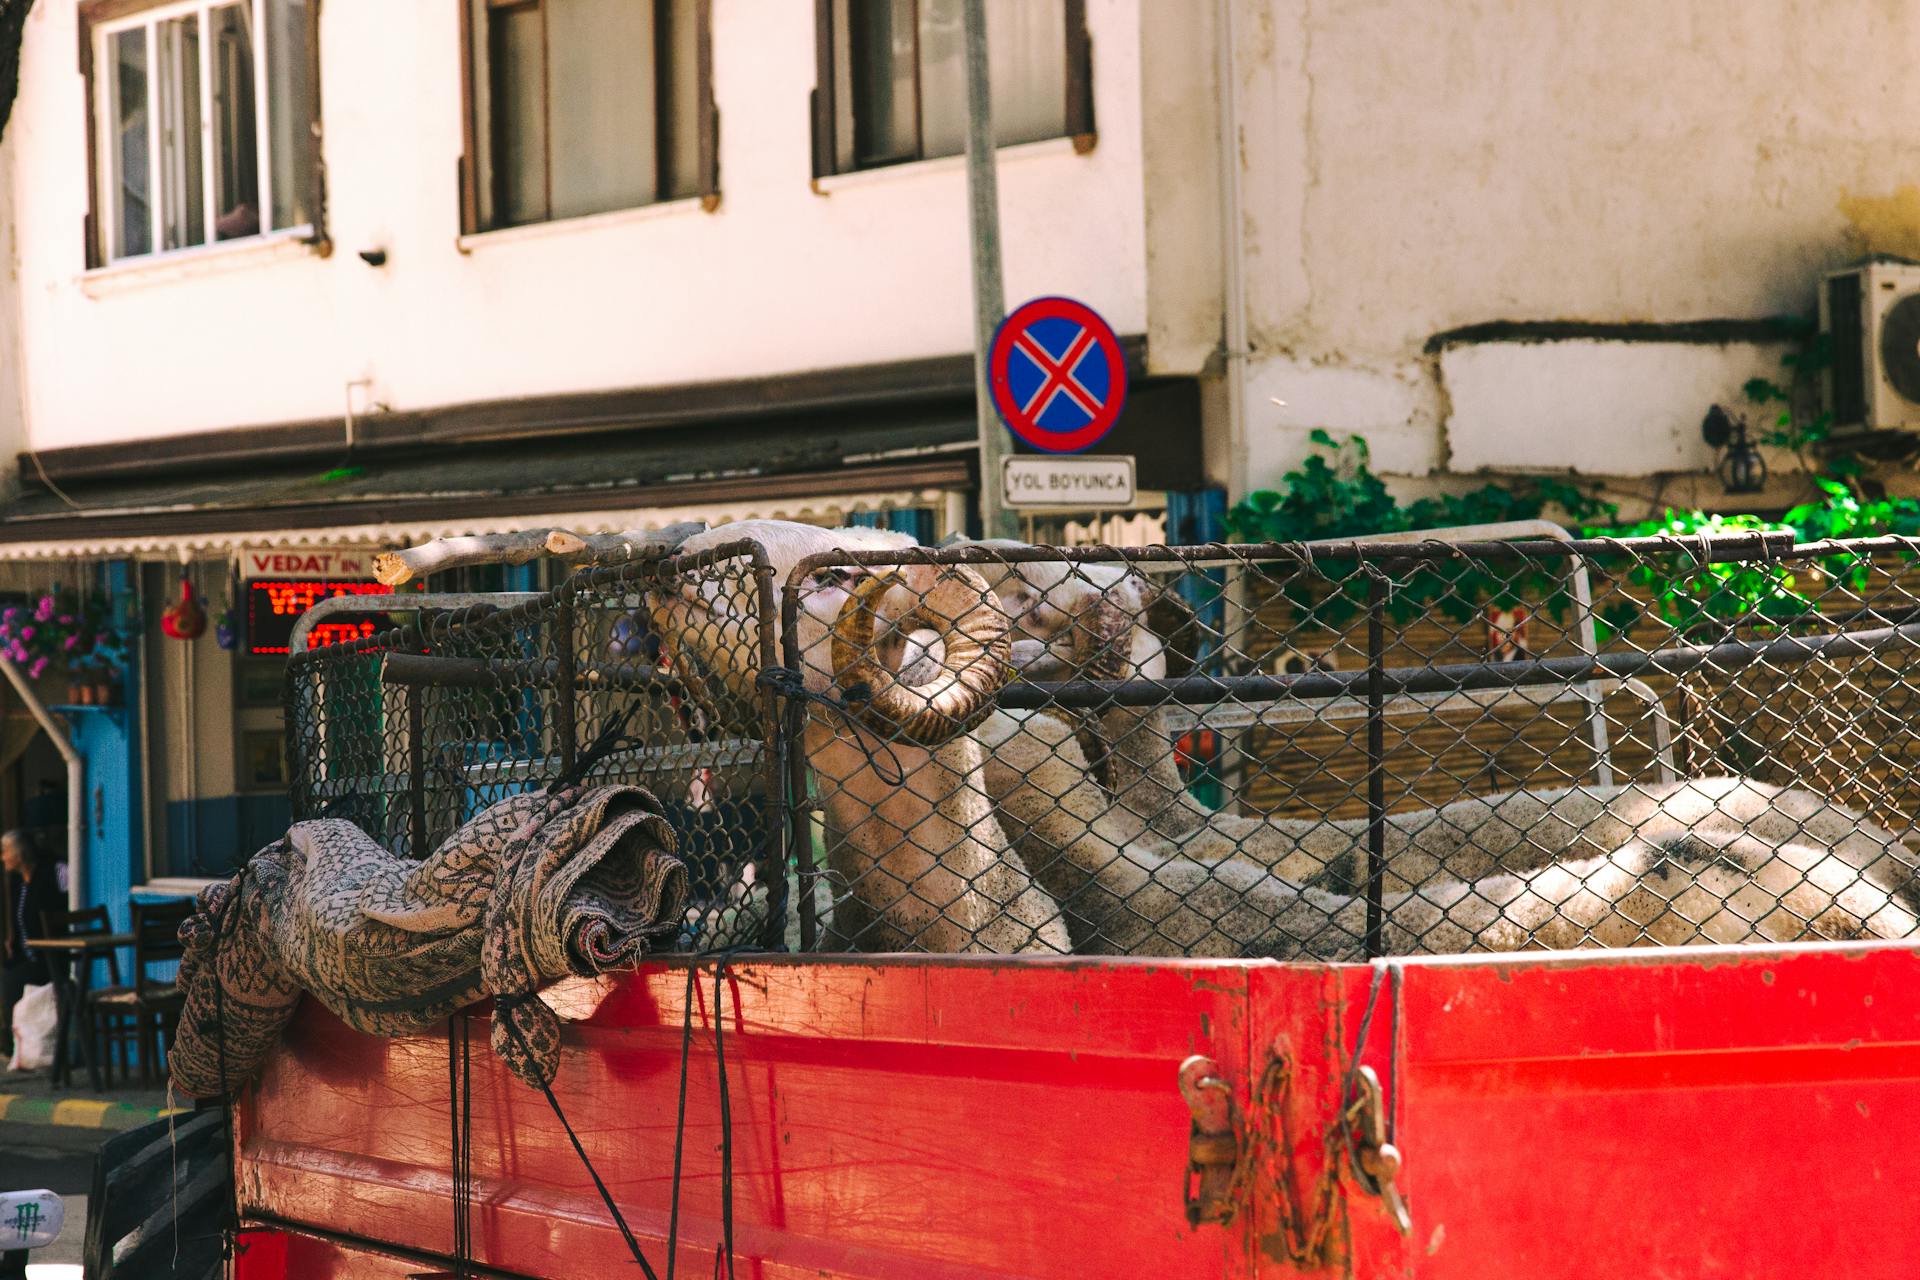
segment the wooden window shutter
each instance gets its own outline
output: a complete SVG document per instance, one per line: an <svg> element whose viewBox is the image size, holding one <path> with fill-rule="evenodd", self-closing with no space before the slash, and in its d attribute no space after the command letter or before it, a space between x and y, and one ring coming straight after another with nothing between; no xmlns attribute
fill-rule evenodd
<svg viewBox="0 0 1920 1280"><path fill-rule="evenodd" d="M1083 154L1092 150L1097 138L1094 110L1091 47L1091 39L1087 28L1085 0L1065 0L1067 64L1065 77L1067 134L1073 139L1075 150Z"/></svg>
<svg viewBox="0 0 1920 1280"><path fill-rule="evenodd" d="M721 199L719 167L719 115L715 98L713 64L712 0L699 0L697 11L697 69L701 110L698 126L699 156L699 191L702 208L710 213L718 208Z"/></svg>

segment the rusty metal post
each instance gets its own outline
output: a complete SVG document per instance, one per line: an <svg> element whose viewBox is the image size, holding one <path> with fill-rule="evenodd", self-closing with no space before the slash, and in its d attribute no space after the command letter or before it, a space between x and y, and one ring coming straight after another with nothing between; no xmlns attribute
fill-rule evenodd
<svg viewBox="0 0 1920 1280"><path fill-rule="evenodd" d="M577 660L574 643L575 602L573 584L569 581L561 587L558 593L551 633L554 637L556 672L554 684L555 708L554 722L560 773L565 774L573 769L578 751L575 695Z"/></svg>
<svg viewBox="0 0 1920 1280"><path fill-rule="evenodd" d="M424 701L428 691L417 687L406 690L407 707L406 714L407 729L408 783L411 856L416 859L424 858L428 850L428 836L425 791L425 731Z"/></svg>
<svg viewBox="0 0 1920 1280"><path fill-rule="evenodd" d="M800 950L808 953L816 947L818 926L815 898L816 869L813 863L811 812L807 790L807 763L804 743L808 712L804 701L796 697L784 698L782 747L786 760L786 800L798 895ZM783 664L788 671L797 674L803 670L797 629L799 581L815 566L804 560L781 586L779 606Z"/></svg>
<svg viewBox="0 0 1920 1280"><path fill-rule="evenodd" d="M1385 954L1383 901L1385 868L1384 725L1385 721L1384 640L1385 575L1375 565L1362 566L1368 574L1367 677L1367 803L1369 819L1368 838L1367 915L1365 953L1370 959Z"/></svg>
<svg viewBox="0 0 1920 1280"><path fill-rule="evenodd" d="M794 907L788 879L791 799L787 792L791 756L796 756L783 723L785 711L778 692L769 683L762 688L766 759L765 789L766 829L771 847L764 850L759 861L760 874L769 891L768 914L761 942L767 950L778 950L784 945L787 915ZM762 672L772 670L780 660L773 630L778 609L773 570L763 548L756 544L750 549L759 621L757 658Z"/></svg>

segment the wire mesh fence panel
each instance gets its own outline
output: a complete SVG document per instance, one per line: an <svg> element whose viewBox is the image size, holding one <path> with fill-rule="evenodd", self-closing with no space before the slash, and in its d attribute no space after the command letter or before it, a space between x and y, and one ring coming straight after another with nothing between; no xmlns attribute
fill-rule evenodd
<svg viewBox="0 0 1920 1280"><path fill-rule="evenodd" d="M781 841L785 832L771 695L755 681L772 664L759 648L770 635L759 621L771 613L771 573L755 548L736 545L697 555L585 572L529 604L420 614L407 625L363 641L306 652L289 661L286 696L294 817L346 817L394 851L421 858L491 803L566 780L587 784L632 783L653 793L677 834L678 853L689 869L689 900L679 947L698 950L783 944L787 896ZM668 634L659 629L681 600L727 600L696 632ZM681 661L683 644L703 655L695 663Z"/></svg>
<svg viewBox="0 0 1920 1280"><path fill-rule="evenodd" d="M1896 539L1800 545L1761 537L1065 550L1001 544L812 554L786 573L782 607L801 946L837 949L1347 958L1488 949L1908 936L1915 931L1914 647L1920 642L1920 544Z"/></svg>
<svg viewBox="0 0 1920 1280"><path fill-rule="evenodd" d="M488 803L568 777L646 785L675 826L693 887L681 947L1348 958L1490 949L1909 936L1916 932L1920 543L1897 539L1794 545L1770 537L1063 549L988 543L922 550L887 532L772 526L698 554L584 573L530 604L423 615L399 631L294 658L287 691L296 816L347 816L399 851L424 853Z"/></svg>

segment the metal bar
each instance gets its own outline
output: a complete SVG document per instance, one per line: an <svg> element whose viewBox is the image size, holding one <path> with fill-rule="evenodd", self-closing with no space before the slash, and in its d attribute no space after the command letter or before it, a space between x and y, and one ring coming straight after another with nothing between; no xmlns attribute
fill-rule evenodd
<svg viewBox="0 0 1920 1280"><path fill-rule="evenodd" d="M1188 546L984 547L961 544L943 548L824 552L802 559L789 576L788 585L799 583L818 569L832 566L927 564L1100 563L1159 564L1188 568L1263 566L1284 560L1305 569L1322 569L1330 563L1555 560L1587 558L1601 560L1684 553L1698 564L1787 559L1794 561L1895 550L1920 555L1920 538L1887 537L1854 541L1794 544L1791 533L1758 533L1682 539L1671 537L1446 541L1423 536L1422 540L1404 542L1344 540L1306 543L1196 544Z"/></svg>
<svg viewBox="0 0 1920 1280"><path fill-rule="evenodd" d="M980 466L978 478L982 536L990 538L1018 538L1018 518L1004 507L1001 474L1010 443L992 404L989 383L989 362L992 342L1005 310L1002 270L994 131L991 116L990 78L985 0L964 0L962 8L968 125L966 150L975 342L975 397Z"/></svg>
<svg viewBox="0 0 1920 1280"><path fill-rule="evenodd" d="M563 774L573 769L577 754L576 657L574 649L575 602L573 585L569 582L560 588L549 634L553 637L556 669L554 674L556 748L559 755Z"/></svg>
<svg viewBox="0 0 1920 1280"><path fill-rule="evenodd" d="M783 750L787 752L786 798L790 842L794 854L799 902L800 951L812 952L818 944L818 923L815 897L817 872L813 862L811 810L808 797L805 734L808 713L802 699L788 698L783 709L786 730ZM783 664L792 671L803 670L797 621L799 594L791 579L779 596L780 632Z"/></svg>
<svg viewBox="0 0 1920 1280"><path fill-rule="evenodd" d="M1385 804L1384 681L1384 618L1386 595L1386 576L1376 571L1369 576L1367 640L1368 655L1367 780L1367 802L1369 818L1368 848L1367 911L1365 953L1369 959L1383 955L1384 949Z"/></svg>
<svg viewBox="0 0 1920 1280"><path fill-rule="evenodd" d="M1461 663L1412 668L1389 668L1381 673L1384 694L1425 694L1534 687L1603 677L1630 678L1652 673L1679 674L1707 667L1724 672L1762 663L1784 663L1866 656L1897 643L1920 644L1920 622L1896 627L1760 641L1681 646L1649 652L1625 652L1496 663ZM1021 682L1005 686L997 696L998 706L1009 708L1152 706L1168 703L1204 704L1225 700L1286 700L1364 697L1370 672L1310 672L1297 675L1193 676L1164 680Z"/></svg>
<svg viewBox="0 0 1920 1280"><path fill-rule="evenodd" d="M447 592L374 596L338 596L317 602L296 619L289 643L290 657L307 652L307 637L316 623L336 613L386 613L421 610L455 610L481 608L506 608L533 603L545 598L543 593L527 592Z"/></svg>
<svg viewBox="0 0 1920 1280"><path fill-rule="evenodd" d="M582 686L625 689L655 688L664 693L687 693L688 686L685 678L649 665L616 663L569 670L559 659L485 659L453 656L389 652L381 655L381 681L391 685L454 688L556 687L571 678L576 688Z"/></svg>
<svg viewBox="0 0 1920 1280"><path fill-rule="evenodd" d="M770 685L761 689L762 726L765 737L765 802L768 812L767 829L774 834L772 849L760 849L757 858L761 882L767 885L769 894L767 918L761 942L769 950L784 949L787 916L792 907L789 891L787 846L791 830L785 820L787 771L791 752L789 740L782 732L783 708L777 693ZM763 548L756 546L751 557L759 625L757 630L758 656L762 672L771 670L780 662L773 627L777 606L773 570Z"/></svg>
<svg viewBox="0 0 1920 1280"><path fill-rule="evenodd" d="M408 784L410 828L410 853L416 860L425 857L428 845L425 787L425 750L424 691L417 688L408 690L406 717L407 726Z"/></svg>

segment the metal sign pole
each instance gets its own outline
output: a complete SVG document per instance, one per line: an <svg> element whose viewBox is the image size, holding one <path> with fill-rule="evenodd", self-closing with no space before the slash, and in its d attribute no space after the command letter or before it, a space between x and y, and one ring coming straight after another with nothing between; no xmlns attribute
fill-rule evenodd
<svg viewBox="0 0 1920 1280"><path fill-rule="evenodd" d="M979 478L981 533L983 537L1018 538L1018 516L1005 508L1002 490L1003 459L1010 451L1009 441L995 411L989 389L989 354L994 335L1004 313L1004 305L994 140L992 129L985 0L965 0L963 8L968 116L967 165L972 265L972 288L975 330L976 402L980 470Z"/></svg>

